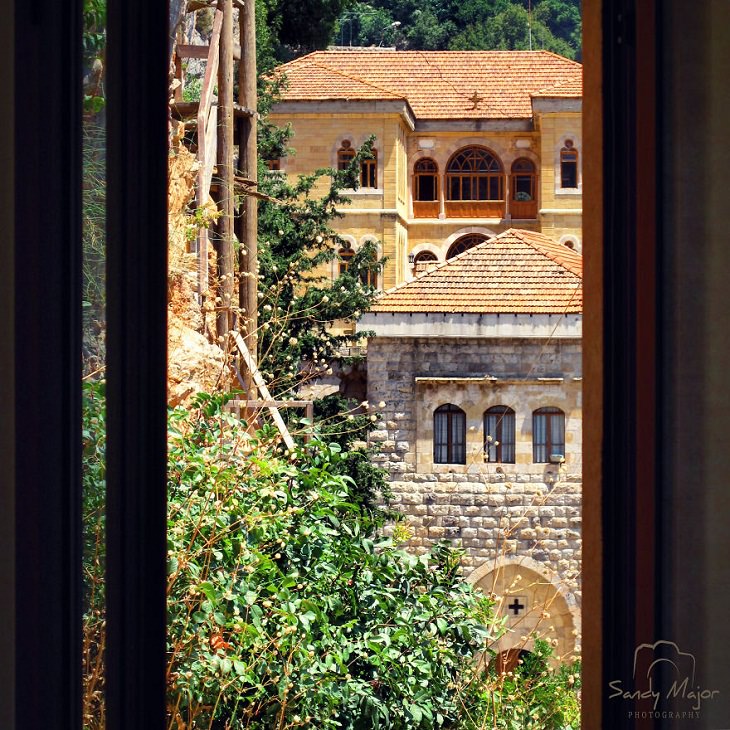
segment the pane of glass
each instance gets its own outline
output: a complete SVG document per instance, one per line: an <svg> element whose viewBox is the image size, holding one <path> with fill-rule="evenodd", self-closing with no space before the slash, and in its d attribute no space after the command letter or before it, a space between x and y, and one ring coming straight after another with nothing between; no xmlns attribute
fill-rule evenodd
<svg viewBox="0 0 730 730"><path fill-rule="evenodd" d="M452 463L465 463L465 417L463 413L456 412L452 414Z"/></svg>
<svg viewBox="0 0 730 730"><path fill-rule="evenodd" d="M436 200L436 177L429 175L422 175L418 177L418 185L417 200L424 201L431 201Z"/></svg>
<svg viewBox="0 0 730 730"><path fill-rule="evenodd" d="M546 448L546 416L542 414L536 414L533 419L533 461L538 463L547 461Z"/></svg>
<svg viewBox="0 0 730 730"><path fill-rule="evenodd" d="M83 725L85 729L101 730L105 725L104 647L105 643L105 509L106 505L105 458L105 406L104 387L105 365L105 295L106 140L104 83L105 5L104 0L88 0L84 3L83 58L84 111L83 115L82 278L83 331L82 358L84 384L82 407L83 422L82 439L83 597L82 696Z"/></svg>
<svg viewBox="0 0 730 730"><path fill-rule="evenodd" d="M434 416L434 462L439 463L446 463L448 459L447 442L447 413L436 413Z"/></svg>
<svg viewBox="0 0 730 730"><path fill-rule="evenodd" d="M502 461L506 463L514 463L515 459L515 413L507 413L503 416L501 437L502 449Z"/></svg>
<svg viewBox="0 0 730 730"><path fill-rule="evenodd" d="M565 438L564 429L565 431L564 415L562 413L551 415L551 438L552 442L551 447L551 455L555 454L563 456L565 455Z"/></svg>
<svg viewBox="0 0 730 730"><path fill-rule="evenodd" d="M561 164L561 186L564 188L577 188L577 163L573 161L563 161Z"/></svg>

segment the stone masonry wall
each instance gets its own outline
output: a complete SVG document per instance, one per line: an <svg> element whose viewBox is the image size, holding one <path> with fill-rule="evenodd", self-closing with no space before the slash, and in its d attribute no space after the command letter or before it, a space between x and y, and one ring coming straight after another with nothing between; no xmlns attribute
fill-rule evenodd
<svg viewBox="0 0 730 730"><path fill-rule="evenodd" d="M464 574L504 559L528 557L537 565L545 565L545 574L555 576L562 591L578 606L580 602L581 523L581 353L579 340L472 339L376 337L368 345L368 399L371 409L383 415L370 439L379 448L375 460L389 472L396 507L407 515L413 537L408 547L424 553L433 542L446 538L465 549ZM433 464L433 410L444 403L453 403L466 411L467 439L467 464ZM564 464L532 463L532 411L543 406L557 406L566 413L566 454ZM485 463L483 451L483 412L493 405L507 405L516 412L516 464ZM488 374L497 380L475 380Z"/></svg>

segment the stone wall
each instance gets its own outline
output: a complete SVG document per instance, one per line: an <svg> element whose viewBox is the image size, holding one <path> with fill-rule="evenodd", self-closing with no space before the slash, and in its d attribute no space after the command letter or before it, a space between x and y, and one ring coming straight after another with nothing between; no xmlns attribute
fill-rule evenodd
<svg viewBox="0 0 730 730"><path fill-rule="evenodd" d="M560 603L570 607L570 614L554 619L562 624L558 637L562 652L571 653L577 649L571 638L579 623L581 540L581 363L580 340L457 338L398 338L376 337L368 345L368 399L371 409L382 415L370 437L378 451L374 460L388 471L396 505L407 517L412 537L407 545L417 552L425 552L436 540L447 539L467 551L463 561L465 576L478 570L480 587L485 587L485 575L504 588L504 579L489 568L529 558L533 566L545 566L540 574L566 598ZM444 403L456 404L466 412L467 442L466 464L433 464L433 410ZM566 414L566 452L564 463L532 463L532 410L548 405L560 407ZM515 411L516 456L514 464L484 463L483 412L493 405L507 405ZM537 594L523 585L520 594L530 603Z"/></svg>

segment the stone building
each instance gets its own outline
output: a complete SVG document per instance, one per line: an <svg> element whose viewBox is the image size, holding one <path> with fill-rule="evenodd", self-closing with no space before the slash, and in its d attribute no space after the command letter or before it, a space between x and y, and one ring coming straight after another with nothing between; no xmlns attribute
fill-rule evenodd
<svg viewBox="0 0 730 730"><path fill-rule="evenodd" d="M294 154L269 164L289 176L347 165L361 144L374 135L374 158L361 164L359 189L346 192L351 201L335 225L339 238L329 275L335 279L366 240L375 242L386 263L376 286L387 291L357 327L375 333L367 347L367 399L384 417L372 437L379 446L378 461L388 470L397 505L410 517L413 549L423 551L437 539L447 538L466 549L464 568L468 579L498 596L510 630L497 648L510 653L530 648L530 634L537 630L557 642L557 654L570 656L580 645L581 401L582 208L581 65L546 51L423 52L375 48L338 48L310 54L279 67L286 80L281 99L273 108L272 122L292 125ZM340 376L327 385L347 392L348 381Z"/></svg>
<svg viewBox="0 0 730 730"><path fill-rule="evenodd" d="M543 233L581 251L582 179L581 101L582 65L546 51L399 51L381 48L338 48L306 55L278 68L286 80L280 102L273 107L272 122L292 125L294 155L270 162L270 166L292 176L325 167L340 167L348 163L358 146L374 134L375 158L362 163L359 189L348 194L352 201L336 226L341 239L330 273L335 278L354 251L366 241L376 241L387 262L377 287L385 289L409 280L423 268L443 261L513 226Z"/></svg>
<svg viewBox="0 0 730 730"><path fill-rule="evenodd" d="M439 539L448 539L465 549L464 569L468 579L498 597L510 629L497 648L502 651L531 648L529 636L535 630L556 642L558 656L569 656L579 649L581 530L581 355L582 255L538 232L510 229L386 292L358 324L359 329L373 332L367 351L368 401L384 418L370 435L379 452L375 458L389 473L396 505L408 516L413 535L409 545L420 552Z"/></svg>

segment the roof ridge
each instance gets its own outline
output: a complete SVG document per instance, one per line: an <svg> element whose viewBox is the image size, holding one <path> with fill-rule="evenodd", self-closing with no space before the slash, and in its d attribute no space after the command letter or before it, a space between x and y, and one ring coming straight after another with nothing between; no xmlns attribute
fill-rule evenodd
<svg viewBox="0 0 730 730"><path fill-rule="evenodd" d="M564 246L565 251L560 250L560 256L544 248L545 242L540 243L530 240L530 235L538 232L528 231L524 229L513 229L511 228L503 233L511 233L522 241L536 250L548 258L577 276L582 280L583 276L582 266L578 267L575 262L569 260L572 257L577 257L582 261L581 255L577 252ZM549 244L557 248L562 245L545 236L548 240ZM562 260L563 255L567 256L567 260ZM543 236L546 234L537 234Z"/></svg>
<svg viewBox="0 0 730 730"><path fill-rule="evenodd" d="M393 97L399 99L406 100L406 98L398 93L386 88L365 80L359 77L352 75L323 63L312 60L310 64L339 75L367 86L389 94Z"/></svg>

